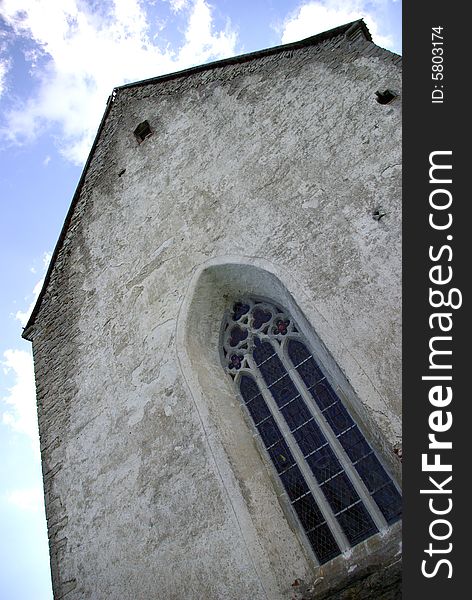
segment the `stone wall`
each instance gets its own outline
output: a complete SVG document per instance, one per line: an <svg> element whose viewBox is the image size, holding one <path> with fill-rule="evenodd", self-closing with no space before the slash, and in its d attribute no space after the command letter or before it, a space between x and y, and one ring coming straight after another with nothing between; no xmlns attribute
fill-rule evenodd
<svg viewBox="0 0 472 600"><path fill-rule="evenodd" d="M249 600L293 598L313 593L360 598L338 594L375 572L398 572L400 524L367 541L319 569L315 564L246 423L234 391L219 362L218 343L222 313L240 293L260 294L280 302L302 320L339 384L339 391L398 480L400 468L393 450L401 441L401 308L400 97L386 106L376 102L375 91L388 88L400 94L400 59L364 40L350 41L341 36L322 43L117 90L99 138L38 313L27 334L33 342L45 488L55 598L140 600L161 599ZM153 134L139 144L132 131L146 119ZM380 206L385 215L378 221L372 215Z"/></svg>

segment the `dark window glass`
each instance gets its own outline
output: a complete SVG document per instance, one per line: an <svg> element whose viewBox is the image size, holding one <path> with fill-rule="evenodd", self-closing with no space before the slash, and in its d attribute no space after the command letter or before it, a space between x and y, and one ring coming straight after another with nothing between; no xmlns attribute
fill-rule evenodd
<svg viewBox="0 0 472 600"><path fill-rule="evenodd" d="M325 523L308 532L307 535L320 563L323 564L334 558L340 554L339 548L327 524Z"/></svg>
<svg viewBox="0 0 472 600"><path fill-rule="evenodd" d="M311 493L309 493L293 503L294 508L305 530L308 531L324 522L325 520L314 499Z"/></svg>
<svg viewBox="0 0 472 600"><path fill-rule="evenodd" d="M271 457L272 461L278 472L284 471L294 464L295 462L291 453L285 441L281 440L281 441L269 448L269 454Z"/></svg>
<svg viewBox="0 0 472 600"><path fill-rule="evenodd" d="M253 322L252 324L254 329L259 329L264 324L271 320L272 315L270 311L259 308L255 308L252 313L253 317Z"/></svg>
<svg viewBox="0 0 472 600"><path fill-rule="evenodd" d="M355 462L372 451L357 426L356 426L343 433L339 438L339 440L352 462Z"/></svg>
<svg viewBox="0 0 472 600"><path fill-rule="evenodd" d="M363 504L359 502L338 515L338 520L343 530L351 545L354 545L369 537L377 532L377 529L372 519Z"/></svg>
<svg viewBox="0 0 472 600"><path fill-rule="evenodd" d="M266 403L262 395L258 395L246 404L247 408L250 413L253 420L256 425L271 415Z"/></svg>
<svg viewBox="0 0 472 600"><path fill-rule="evenodd" d="M373 497L379 507L387 522L390 524L400 519L402 511L402 498L392 482L391 482L373 494Z"/></svg>
<svg viewBox="0 0 472 600"><path fill-rule="evenodd" d="M324 410L338 401L337 397L329 384L324 380L323 382L317 384L309 390L320 410L322 411Z"/></svg>
<svg viewBox="0 0 472 600"><path fill-rule="evenodd" d="M326 439L318 426L314 420L311 420L299 429L295 430L293 434L304 456L308 455L327 443Z"/></svg>
<svg viewBox="0 0 472 600"><path fill-rule="evenodd" d="M254 380L250 376L243 375L240 380L240 391L243 398L245 402L249 402L253 398L260 393L258 386Z"/></svg>
<svg viewBox="0 0 472 600"><path fill-rule="evenodd" d="M266 447L270 447L271 446L283 438L283 437L277 425L272 417L271 417L259 424L257 428Z"/></svg>
<svg viewBox="0 0 472 600"><path fill-rule="evenodd" d="M343 471L343 470L338 460L329 446L325 445L307 458L307 461L318 483L322 484L328 479Z"/></svg>
<svg viewBox="0 0 472 600"><path fill-rule="evenodd" d="M249 304L244 304L240 302L238 302L234 304L233 309L233 319L234 321L238 321L241 317L249 312L250 308Z"/></svg>
<svg viewBox="0 0 472 600"><path fill-rule="evenodd" d="M292 501L307 493L309 489L298 467L295 465L290 468L280 475L280 477L289 497Z"/></svg>
<svg viewBox="0 0 472 600"><path fill-rule="evenodd" d="M299 395L299 393L289 376L287 374L271 385L269 388L274 399L279 407L283 406ZM261 371L264 371L264 366L269 368L269 364L275 359L271 359L266 364L261 366ZM268 375L269 378L272 375Z"/></svg>
<svg viewBox="0 0 472 600"><path fill-rule="evenodd" d="M285 368L278 357L274 355L263 363L258 366L264 379L267 385L270 386L277 381L287 374Z"/></svg>
<svg viewBox="0 0 472 600"><path fill-rule="evenodd" d="M357 470L365 484L368 490L372 493L390 481L390 479L386 472L374 454L372 453L363 458L355 465Z"/></svg>
<svg viewBox="0 0 472 600"><path fill-rule="evenodd" d="M288 343L288 355L292 362L295 367L312 355L310 353L304 344L297 340L290 340Z"/></svg>
<svg viewBox="0 0 472 600"><path fill-rule="evenodd" d="M299 397L298 397L282 408L281 411L290 429L293 430L297 428L303 424L311 419L311 415L303 400Z"/></svg>
<svg viewBox="0 0 472 600"><path fill-rule="evenodd" d="M359 496L352 485L345 473L341 473L326 481L321 487L334 513L336 514L359 500Z"/></svg>
<svg viewBox="0 0 472 600"><path fill-rule="evenodd" d="M267 342L260 342L259 338L255 338L254 343L253 357L257 365L259 365L275 354L275 351L271 344Z"/></svg>
<svg viewBox="0 0 472 600"><path fill-rule="evenodd" d="M324 413L325 417L336 435L338 435L344 432L348 429L353 426L353 422L350 416L342 405L339 401L334 405L325 409Z"/></svg>

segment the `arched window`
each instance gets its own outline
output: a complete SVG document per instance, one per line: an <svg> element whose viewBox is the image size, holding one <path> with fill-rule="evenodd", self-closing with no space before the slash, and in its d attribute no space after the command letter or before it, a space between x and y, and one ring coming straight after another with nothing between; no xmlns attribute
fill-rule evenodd
<svg viewBox="0 0 472 600"><path fill-rule="evenodd" d="M291 316L282 308L262 300L246 299L235 304L225 317L222 329L222 357L227 371L235 382L244 406L248 413L286 492L298 520L320 564L325 563L401 518L401 497L397 488L314 358L307 341Z"/></svg>

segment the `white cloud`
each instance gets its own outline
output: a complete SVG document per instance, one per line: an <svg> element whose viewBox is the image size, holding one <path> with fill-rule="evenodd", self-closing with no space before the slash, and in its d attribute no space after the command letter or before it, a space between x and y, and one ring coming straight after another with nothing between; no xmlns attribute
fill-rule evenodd
<svg viewBox="0 0 472 600"><path fill-rule="evenodd" d="M22 310L17 311L15 315L15 319L19 321L24 328L26 324L33 309L42 287L44 282L44 278L40 279L35 285L33 289L33 299L30 304L26 311L20 311Z"/></svg>
<svg viewBox="0 0 472 600"><path fill-rule="evenodd" d="M42 277L35 285L32 291L33 297L28 307L25 311L20 310L16 312L15 319L19 321L23 327L25 326L33 309L43 285L44 281L44 277ZM43 269L45 273L52 256L52 252L45 252L42 257ZM32 273L37 273L34 266L29 268ZM50 160L46 160L43 164L47 165Z"/></svg>
<svg viewBox="0 0 472 600"><path fill-rule="evenodd" d="M6 76L9 70L10 66L10 61L7 59L0 59L0 98L4 92L6 88Z"/></svg>
<svg viewBox="0 0 472 600"><path fill-rule="evenodd" d="M13 490L6 492L4 496L8 504L9 504L19 509L24 511L38 513L44 511L44 498L43 491L40 486Z"/></svg>
<svg viewBox="0 0 472 600"><path fill-rule="evenodd" d="M15 349L10 349L5 351L3 355L4 359L1 363L5 374L9 374L13 370L14 383L7 391L7 396L1 399L7 406L7 410L2 413L2 422L16 432L27 435L30 439L39 457L39 445L36 406L33 360L31 354L27 351Z"/></svg>
<svg viewBox="0 0 472 600"><path fill-rule="evenodd" d="M282 43L287 43L305 38L349 22L363 18L372 35L374 42L383 47L391 47L393 43L392 37L381 33L380 18L376 16L376 4L381 8L382 2L366 2L366 0L327 0L308 2L301 5L294 14L287 18L283 26Z"/></svg>
<svg viewBox="0 0 472 600"><path fill-rule="evenodd" d="M188 0L169 0L170 7L173 12L178 12L182 10L188 6L189 2Z"/></svg>
<svg viewBox="0 0 472 600"><path fill-rule="evenodd" d="M159 75L213 59L235 54L236 35L229 27L215 32L210 8L206 0L195 0L189 5L187 26L181 47L175 50L158 47L158 36L150 37L148 18L143 3L138 0L107 0L95 5L95 12L91 12L90 5L80 0L3 0L2 7L3 17L17 35L34 41L42 54L42 60L38 60L37 53L31 67L39 86L35 94L7 114L7 122L2 132L4 137L12 143L32 142L43 130L53 125L60 126L60 150L66 158L77 164L82 164L90 148L108 97L113 87L129 82ZM174 2L175 8L184 8L184 3Z"/></svg>

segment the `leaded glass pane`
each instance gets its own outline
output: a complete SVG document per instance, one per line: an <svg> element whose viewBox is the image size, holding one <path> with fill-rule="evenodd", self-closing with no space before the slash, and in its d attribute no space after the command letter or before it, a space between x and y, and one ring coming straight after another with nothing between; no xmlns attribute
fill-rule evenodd
<svg viewBox="0 0 472 600"><path fill-rule="evenodd" d="M274 417L269 417L269 418L260 423L257 428L263 441L266 448L271 446L283 438L283 437L278 427L273 418Z"/></svg>
<svg viewBox="0 0 472 600"><path fill-rule="evenodd" d="M323 564L334 558L340 554L339 548L327 524L323 523L314 529L308 532L307 535L320 563Z"/></svg>
<svg viewBox="0 0 472 600"><path fill-rule="evenodd" d="M349 429L338 438L340 442L352 462L355 462L372 451L357 426Z"/></svg>
<svg viewBox="0 0 472 600"><path fill-rule="evenodd" d="M310 492L292 504L305 530L308 531L326 521L325 520L314 499Z"/></svg>
<svg viewBox="0 0 472 600"><path fill-rule="evenodd" d="M323 413L328 422L336 435L339 435L347 430L354 425L353 421L342 404L338 401L335 405L327 408Z"/></svg>
<svg viewBox="0 0 472 600"><path fill-rule="evenodd" d="M286 373L285 368L278 357L274 355L263 363L258 366L264 379L268 387L283 377Z"/></svg>
<svg viewBox="0 0 472 600"><path fill-rule="evenodd" d="M253 357L255 362L258 366L272 356L275 355L275 351L271 344L267 342L264 343L259 340L259 338L255 338L254 343Z"/></svg>
<svg viewBox="0 0 472 600"><path fill-rule="evenodd" d="M310 420L311 415L303 400L299 396L292 401L286 405L280 410L285 419L291 431L292 431L300 426L304 423Z"/></svg>
<svg viewBox="0 0 472 600"><path fill-rule="evenodd" d="M273 463L279 473L287 469L291 466L295 464L294 459L285 441L283 440L272 446L268 450Z"/></svg>
<svg viewBox="0 0 472 600"><path fill-rule="evenodd" d="M262 421L271 415L271 414L263 397L260 394L254 398L246 404L247 409L248 409L255 424L258 425Z"/></svg>
<svg viewBox="0 0 472 600"><path fill-rule="evenodd" d="M293 434L304 456L308 455L327 443L326 439L318 426L314 420L311 420L304 425L299 429L295 430Z"/></svg>
<svg viewBox="0 0 472 600"><path fill-rule="evenodd" d="M359 502L338 515L338 520L351 545L354 545L369 537L377 532L377 529L365 507L361 502Z"/></svg>
<svg viewBox="0 0 472 600"><path fill-rule="evenodd" d="M387 523L391 524L401 518L402 506L401 497L399 493L392 482L391 482L373 494L373 497L379 507L387 522Z"/></svg>
<svg viewBox="0 0 472 600"><path fill-rule="evenodd" d="M239 385L241 394L245 402L249 402L253 398L260 393L258 386L254 380L250 376L243 375L240 380L240 384Z"/></svg>
<svg viewBox="0 0 472 600"><path fill-rule="evenodd" d="M325 445L307 458L307 461L318 483L321 484L332 477L339 473L343 470L338 460L329 445Z"/></svg>
<svg viewBox="0 0 472 600"><path fill-rule="evenodd" d="M304 344L297 340L292 339L288 343L288 355L295 367L312 355L310 353Z"/></svg>
<svg viewBox="0 0 472 600"><path fill-rule="evenodd" d="M362 478L368 490L372 493L381 487L390 482L390 478L389 477L380 463L373 453L371 453L363 458L355 465L358 472Z"/></svg>
<svg viewBox="0 0 472 600"><path fill-rule="evenodd" d="M281 407L285 405L300 394L294 385L291 379L288 375L285 375L280 379L268 387L278 406ZM263 368L272 363L275 367L275 356L274 359L270 359L266 364L261 366L261 372L266 372L270 378L272 371L268 373L268 369ZM271 364L270 368L272 368Z"/></svg>
<svg viewBox="0 0 472 600"><path fill-rule="evenodd" d="M289 497L292 501L309 492L309 488L304 479L299 468L295 465L283 473L280 474L280 477Z"/></svg>
<svg viewBox="0 0 472 600"><path fill-rule="evenodd" d="M359 497L353 486L344 472L343 472L326 481L321 487L334 513L336 514L359 500Z"/></svg>

